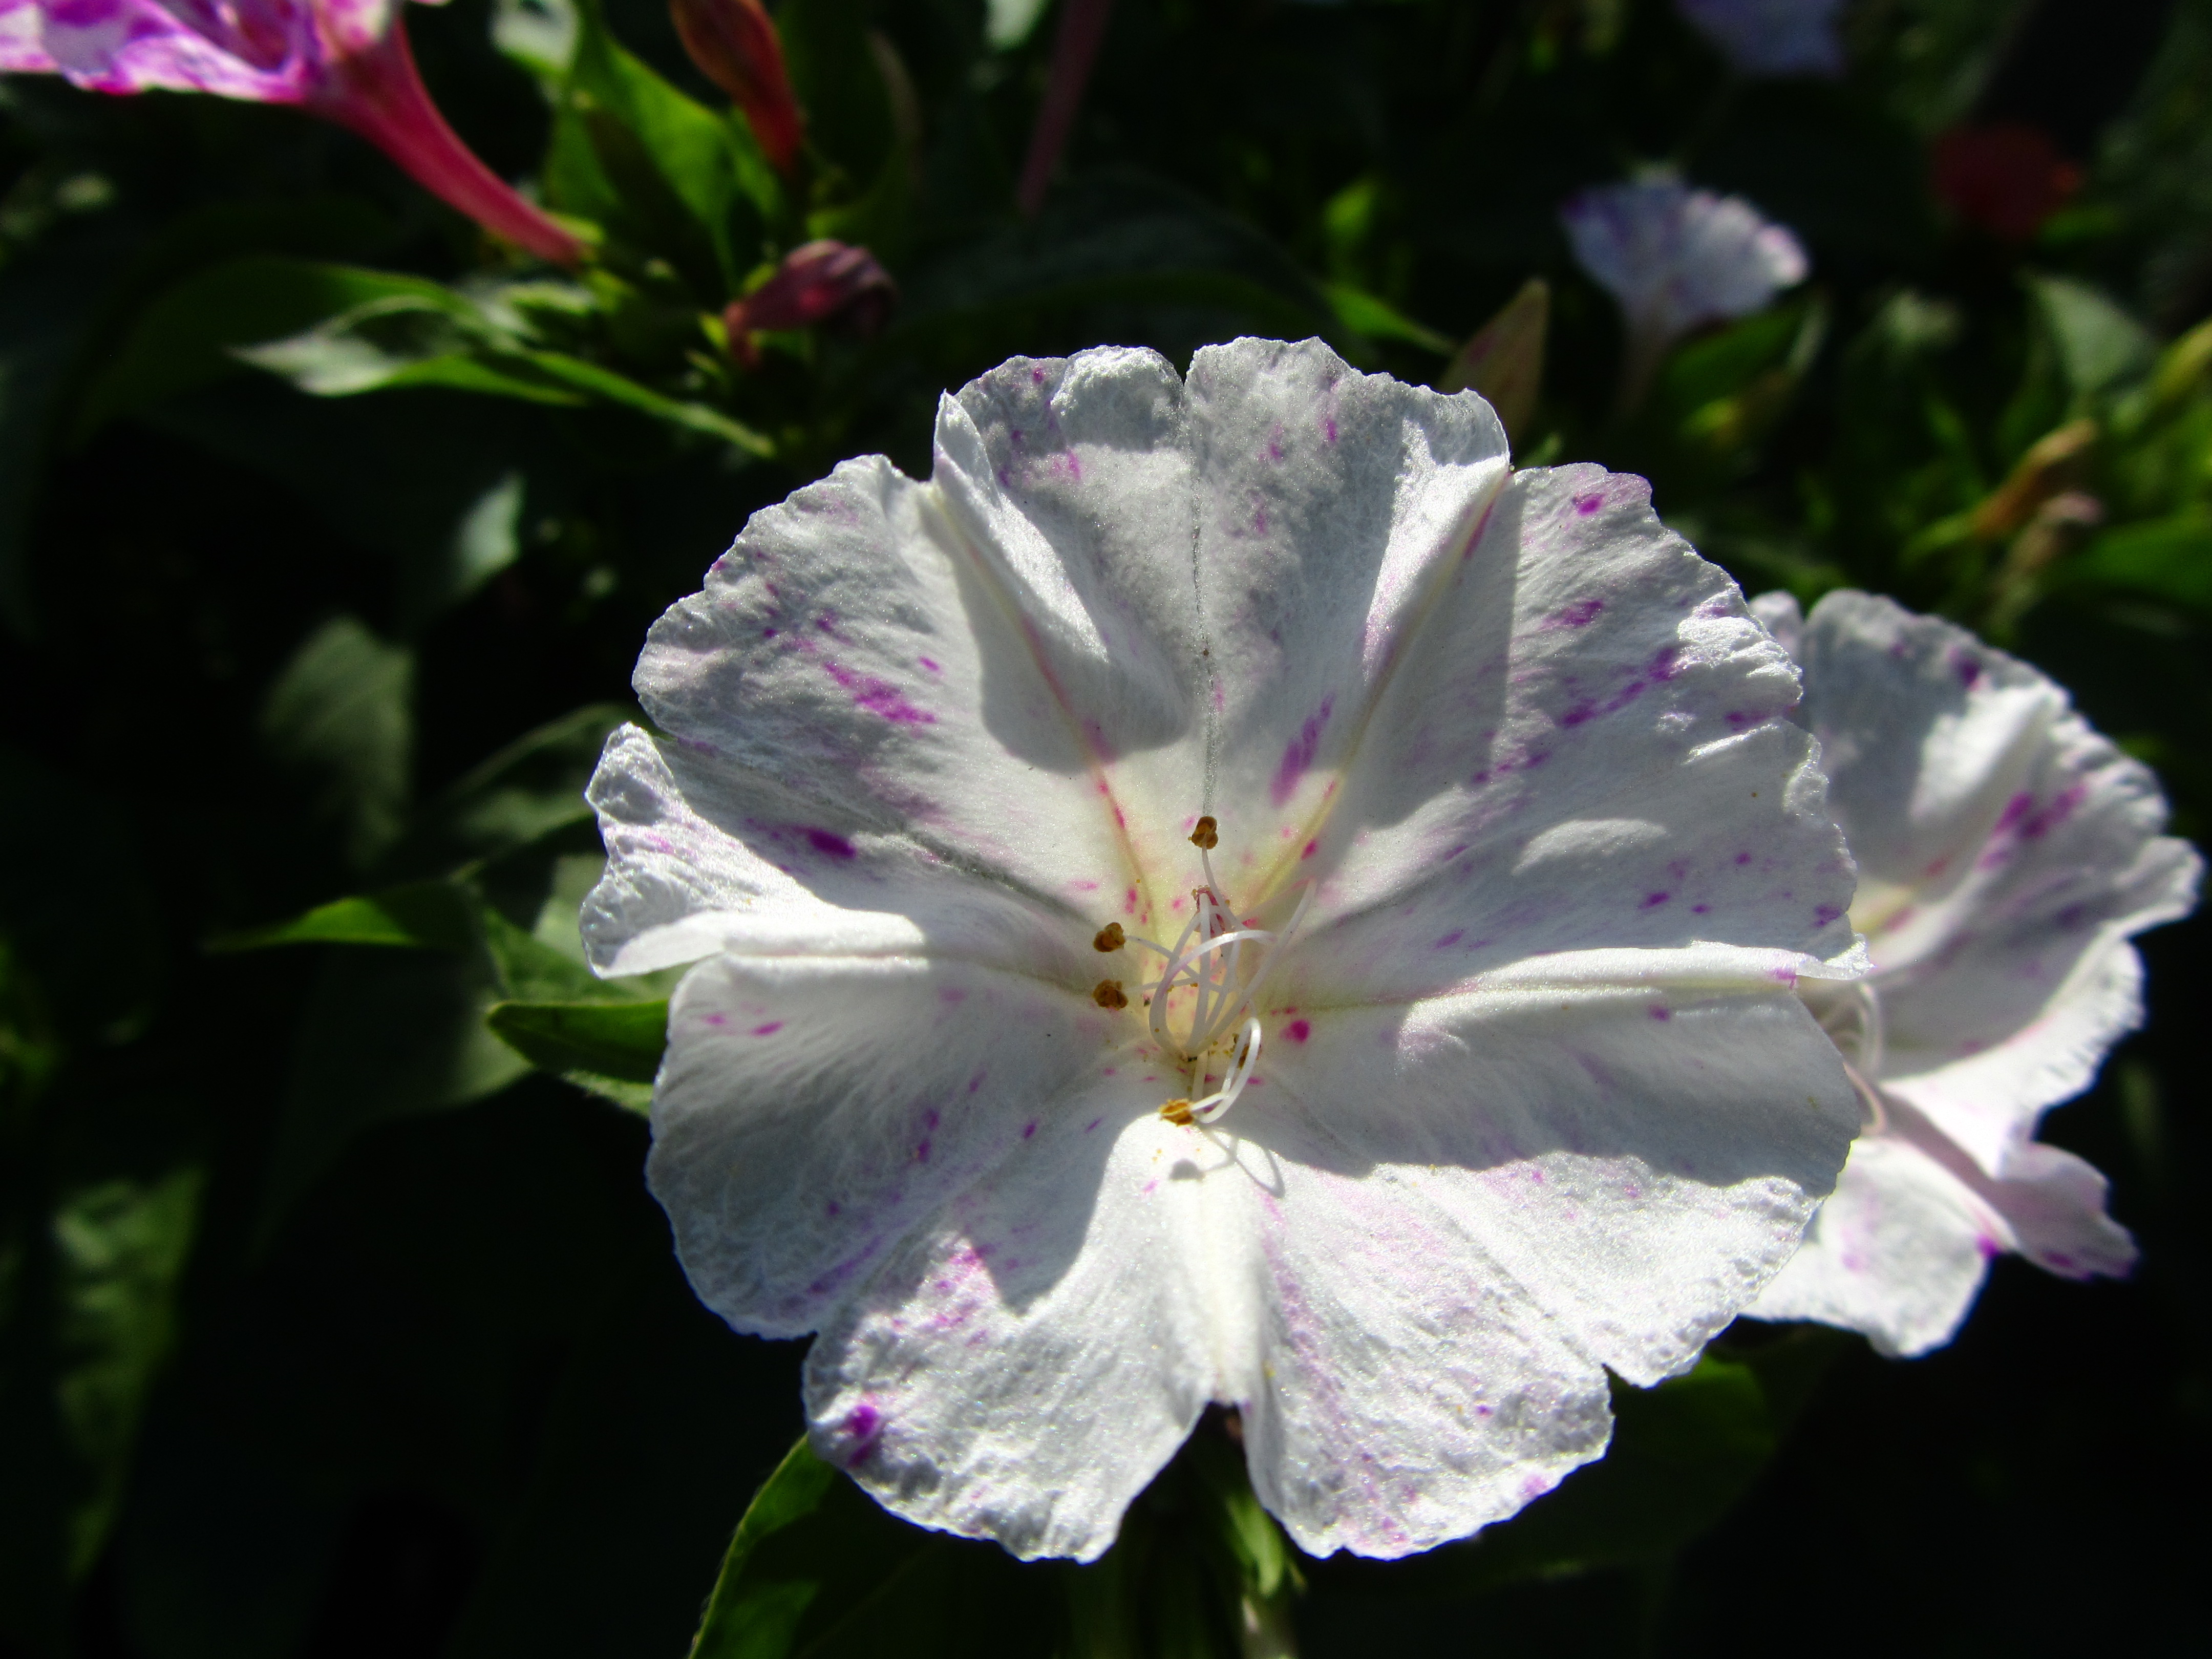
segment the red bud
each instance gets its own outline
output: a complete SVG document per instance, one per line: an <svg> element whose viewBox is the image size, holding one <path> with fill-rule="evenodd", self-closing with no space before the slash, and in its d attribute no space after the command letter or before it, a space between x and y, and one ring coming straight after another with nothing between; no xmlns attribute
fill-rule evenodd
<svg viewBox="0 0 2212 1659"><path fill-rule="evenodd" d="M750 367L757 356L747 337L754 331L793 330L832 319L864 335L878 329L896 299L896 286L868 249L824 239L801 246L787 255L775 275L759 289L727 307L723 319L732 356Z"/></svg>
<svg viewBox="0 0 2212 1659"><path fill-rule="evenodd" d="M779 35L761 0L671 0L671 16L684 46L696 66L730 96L744 113L764 153L779 172L789 173L803 142L804 118L792 89Z"/></svg>

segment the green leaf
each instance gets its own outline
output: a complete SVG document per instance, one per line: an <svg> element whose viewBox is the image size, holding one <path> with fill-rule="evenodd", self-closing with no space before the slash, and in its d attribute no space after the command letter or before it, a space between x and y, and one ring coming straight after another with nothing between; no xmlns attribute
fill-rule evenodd
<svg viewBox="0 0 2212 1659"><path fill-rule="evenodd" d="M98 1558L119 1504L147 1396L174 1339L173 1302L195 1231L204 1176L198 1168L186 1166L151 1180L115 1179L65 1194L52 1218L57 1273L57 1395L64 1431L80 1464L89 1472L89 1489L69 1520L68 1569L72 1581L81 1578Z"/></svg>
<svg viewBox="0 0 2212 1659"><path fill-rule="evenodd" d="M425 278L297 258L262 256L227 261L185 277L142 310L80 400L75 429L80 441L108 419L143 409L238 371L243 349L300 334L342 314L381 305L450 313L457 295Z"/></svg>
<svg viewBox="0 0 2212 1659"><path fill-rule="evenodd" d="M921 1530L892 1517L846 1477L817 1458L802 1439L756 1495L733 1535L690 1650L690 1659L865 1659L892 1652L918 1659L977 1652L976 1609L991 1609L990 1652L1005 1659L1039 1659L1061 1647L1060 1569L1018 1564L996 1547Z"/></svg>
<svg viewBox="0 0 2212 1659"><path fill-rule="evenodd" d="M209 943L210 951L232 953L290 945L329 944L447 951L469 949L476 941L470 919L471 900L462 890L446 881L427 881L333 901L284 922L220 936Z"/></svg>
<svg viewBox="0 0 2212 1659"><path fill-rule="evenodd" d="M768 455L773 448L768 439L707 404L668 398L620 374L564 353L531 348L455 294L445 290L434 297L418 295L386 296L324 320L298 335L234 350L233 355L317 397L341 398L396 389L434 387L562 407L603 403L635 410L668 425L728 444L750 458Z"/></svg>
<svg viewBox="0 0 2212 1659"><path fill-rule="evenodd" d="M1407 343L1448 358L1454 353L1455 343L1448 337L1407 317L1382 298L1344 283L1329 283L1323 286L1339 322L1349 331L1377 341L1392 341Z"/></svg>
<svg viewBox="0 0 2212 1659"><path fill-rule="evenodd" d="M2091 584L2131 591L2212 614L2212 517L2197 510L2163 519L2118 526L2105 532L2061 568L2063 585Z"/></svg>
<svg viewBox="0 0 2212 1659"><path fill-rule="evenodd" d="M576 358L550 351L532 350L521 354L521 360L555 383L592 394L603 401L643 413L665 423L725 442L749 457L766 457L773 453L774 445L766 437L704 404L670 398L620 374Z"/></svg>
<svg viewBox="0 0 2212 1659"><path fill-rule="evenodd" d="M690 276L703 303L729 295L760 257L763 221L778 210L781 191L743 123L706 109L672 87L614 40L597 0L576 0L578 34L568 81L556 104L555 131L544 177L554 206L599 222L633 250L670 258Z"/></svg>
<svg viewBox="0 0 2212 1659"><path fill-rule="evenodd" d="M2155 359L2156 345L2149 332L2102 292L2086 283L2065 277L2034 276L2026 281L2057 353L2060 366L2076 404L2114 391L2149 372Z"/></svg>
<svg viewBox="0 0 2212 1659"><path fill-rule="evenodd" d="M586 705L527 732L479 764L427 804L395 858L417 871L445 871L465 862L496 859L574 826L589 823L593 814L583 793L611 732L635 713L615 703Z"/></svg>
<svg viewBox="0 0 2212 1659"><path fill-rule="evenodd" d="M501 1040L538 1068L564 1076L574 1073L647 1085L655 1079L665 1042L669 1006L665 1001L533 1003L504 1000L489 1009L486 1023Z"/></svg>
<svg viewBox="0 0 2212 1659"><path fill-rule="evenodd" d="M297 1037L264 1183L262 1226L264 1243L290 1209L360 1136L384 1124L484 1099L527 1074L529 1065L486 1029L485 1014L498 999L482 954L361 949L325 953Z"/></svg>
<svg viewBox="0 0 2212 1659"><path fill-rule="evenodd" d="M733 1534L690 1650L691 1659L774 1659L790 1651L792 1634L820 1586L805 1582L763 1583L747 1571L764 1540L814 1516L840 1477L838 1472L816 1456L801 1437L757 1493Z"/></svg>
<svg viewBox="0 0 2212 1659"><path fill-rule="evenodd" d="M394 840L400 830L410 791L412 738L413 654L380 640L356 618L339 616L319 629L300 647L270 690L262 711L261 731L272 756L311 782L315 813L335 826L353 863L364 866Z"/></svg>

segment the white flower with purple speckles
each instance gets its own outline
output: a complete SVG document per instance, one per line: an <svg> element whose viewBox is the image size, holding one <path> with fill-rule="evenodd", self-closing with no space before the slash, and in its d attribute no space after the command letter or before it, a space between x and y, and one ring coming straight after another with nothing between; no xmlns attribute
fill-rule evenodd
<svg viewBox="0 0 2212 1659"><path fill-rule="evenodd" d="M1755 76L1814 76L1832 78L1842 75L1845 62L1836 25L1843 0L1675 0L1686 20L1709 39L1741 74Z"/></svg>
<svg viewBox="0 0 2212 1659"><path fill-rule="evenodd" d="M1094 1557L1211 1401L1238 1410L1255 1491L1304 1548L1404 1555L1504 1517L1604 1448L1608 1369L1644 1385L1685 1367L1789 1255L1844 1157L1858 1109L1838 1057L1793 990L1799 975L1852 973L1849 866L1792 707L1796 678L1726 577L1656 522L1643 482L1587 465L1514 474L1489 407L1352 371L1323 346L1247 340L1198 352L1186 383L1156 354L1117 349L1006 365L942 402L928 483L863 458L763 514L649 637L635 683L661 734L615 736L591 788L611 859L583 919L593 963L616 975L695 963L673 1000L648 1172L698 1294L742 1332L817 1336L805 1373L813 1443L902 1516L1035 1555Z"/></svg>
<svg viewBox="0 0 2212 1659"><path fill-rule="evenodd" d="M2085 1088L2113 1042L2140 1022L2142 966L2129 937L2192 908L2202 862L2185 842L2160 835L2166 808L2153 775L2094 731L2049 678L1953 625L1862 593L1830 594L1803 623L1788 594L1763 595L1754 608L1802 664L1807 691L1802 715L1821 744L1835 811L1861 869L1853 917L1867 938L1875 972L1850 986L1808 988L1807 1000L1832 1031L1864 1090L1869 1126L1801 1251L1751 1310L1762 1318L1816 1320L1865 1332L1884 1352L1911 1356L1947 1342L1965 1318L1994 1255L2012 1251L2069 1279L2126 1273L2136 1254L2130 1237L2105 1213L2106 1181L2080 1158L2033 1140L2043 1111Z"/></svg>
<svg viewBox="0 0 2212 1659"><path fill-rule="evenodd" d="M1624 408L1638 404L1662 359L1675 343L1698 327L1754 313L1807 275L1809 262L1794 234L1785 227L1765 221L1746 200L1691 188L1669 170L1654 168L1631 180L1583 190L1562 206L1561 217L1577 263L1622 306L1627 335L1620 394Z"/></svg>

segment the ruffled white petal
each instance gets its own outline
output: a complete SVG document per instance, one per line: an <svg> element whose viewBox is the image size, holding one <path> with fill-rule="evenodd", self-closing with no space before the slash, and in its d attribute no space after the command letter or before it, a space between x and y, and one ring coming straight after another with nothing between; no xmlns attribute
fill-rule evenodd
<svg viewBox="0 0 2212 1659"><path fill-rule="evenodd" d="M1115 1030L1110 1017L1079 992L998 969L912 954L846 959L718 957L693 969L672 1001L668 1050L655 1090L647 1182L672 1218L679 1255L699 1297L739 1330L785 1337L815 1330L907 1238L957 1195L1032 1149L1041 1127L1066 1122L1062 1101Z"/></svg>
<svg viewBox="0 0 2212 1659"><path fill-rule="evenodd" d="M2063 1150L2031 1142L2013 1152L2002 1176L1991 1177L1907 1105L1891 1101L1884 1132L1865 1135L1856 1144L1833 1194L1822 1206L1800 1249L1747 1311L1764 1320L1815 1320L1864 1333L1880 1352L1896 1357L1917 1357L1949 1342L1971 1309L1994 1256L2013 1251L2065 1278L2124 1274L2137 1255L2130 1235L2106 1213L2106 1182L2090 1164Z"/></svg>
<svg viewBox="0 0 2212 1659"><path fill-rule="evenodd" d="M1606 1368L1646 1384L1684 1366L1789 1254L1847 1147L1856 1104L1832 1050L1797 1002L1753 961L1638 964L1623 954L1418 1008L1314 1010L1219 1131L1175 1128L1156 1109L1174 1083L1121 1049L1070 1084L1038 1087L1018 1112L979 1104L1007 1153L966 1185L931 1188L938 1206L886 1249L866 1227L866 1279L825 1325L808 1370L816 1443L901 1513L926 1525L999 1538L1019 1553L1093 1555L1109 1543L1121 1510L1170 1454L1208 1399L1241 1408L1257 1491L1304 1548L1396 1557L1507 1516L1606 1443ZM790 1224L780 1207L757 1224L781 1240ZM688 1172L699 1152L655 1151Z"/></svg>
<svg viewBox="0 0 2212 1659"><path fill-rule="evenodd" d="M2093 731L2049 678L1941 619L1915 616L1886 599L1846 592L1825 598L1805 625L1806 720L1822 743L1832 806L1858 860L1863 880L1853 917L1867 934L1887 1030L1880 1076L1885 1088L1912 1102L1990 1173L2030 1136L2042 1110L2085 1087L2112 1042L2140 1019L2139 967L2124 939L2192 907L2202 863L2187 844L2160 835L2166 808L2151 773Z"/></svg>
<svg viewBox="0 0 2212 1659"><path fill-rule="evenodd" d="M1312 1009L1304 1042L1280 1046L1256 1103L1240 1104L1234 1127L1255 1181L1261 1364L1243 1405L1256 1490L1304 1548L1396 1557L1509 1516L1604 1446L1606 1368L1646 1385L1684 1367L1790 1254L1848 1146L1856 1106L1832 1049L1791 994L1741 965L1698 987L1659 970L1638 986L1618 958L1584 977L1566 963L1553 975L1401 1009Z"/></svg>
<svg viewBox="0 0 2212 1659"><path fill-rule="evenodd" d="M1828 958L1850 950L1852 866L1824 805L1824 784L1805 733L1784 718L1798 698L1797 674L1778 647L1748 617L1734 583L1656 521L1643 480L1581 466L1517 475L1497 499L1483 535L1450 577L1376 717L1337 805L1317 821L1308 841L1321 881L1308 972L1337 975L1348 995L1414 995L1436 991L1522 957L1566 950L1721 941Z"/></svg>
<svg viewBox="0 0 2212 1659"><path fill-rule="evenodd" d="M1219 1347L1242 1338L1205 1299L1210 1192L1199 1164L1218 1162L1194 1131L1176 1128L1158 1116L1158 1089L1104 1060L1038 1116L1036 1131L994 1171L910 1229L826 1323L808 1359L805 1391L815 1447L898 1513L926 1527L996 1539L1018 1555L1094 1559L1113 1543L1122 1512L1183 1441L1208 1400L1223 1396Z"/></svg>
<svg viewBox="0 0 2212 1659"><path fill-rule="evenodd" d="M626 726L612 734L588 790L609 856L605 873L584 903L580 923L589 961L603 975L633 975L688 963L723 950L758 956L884 956L922 952L986 961L1057 981L1082 984L1095 964L1083 950L1084 931L1065 913L1004 886L976 881L896 832L878 832L821 811L707 757Z"/></svg>

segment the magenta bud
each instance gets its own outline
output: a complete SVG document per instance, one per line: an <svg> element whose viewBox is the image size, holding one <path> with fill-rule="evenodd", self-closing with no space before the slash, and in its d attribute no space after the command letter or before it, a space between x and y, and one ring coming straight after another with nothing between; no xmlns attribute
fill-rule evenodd
<svg viewBox="0 0 2212 1659"><path fill-rule="evenodd" d="M748 337L758 331L795 330L832 320L858 334L870 334L880 327L898 297L895 283L867 249L826 239L807 243L787 254L774 276L760 288L727 307L723 319L732 356L750 368L758 356Z"/></svg>
<svg viewBox="0 0 2212 1659"><path fill-rule="evenodd" d="M671 15L682 43L696 65L738 106L770 163L781 173L790 173L803 143L804 118L790 83L779 33L760 0L671 0Z"/></svg>

